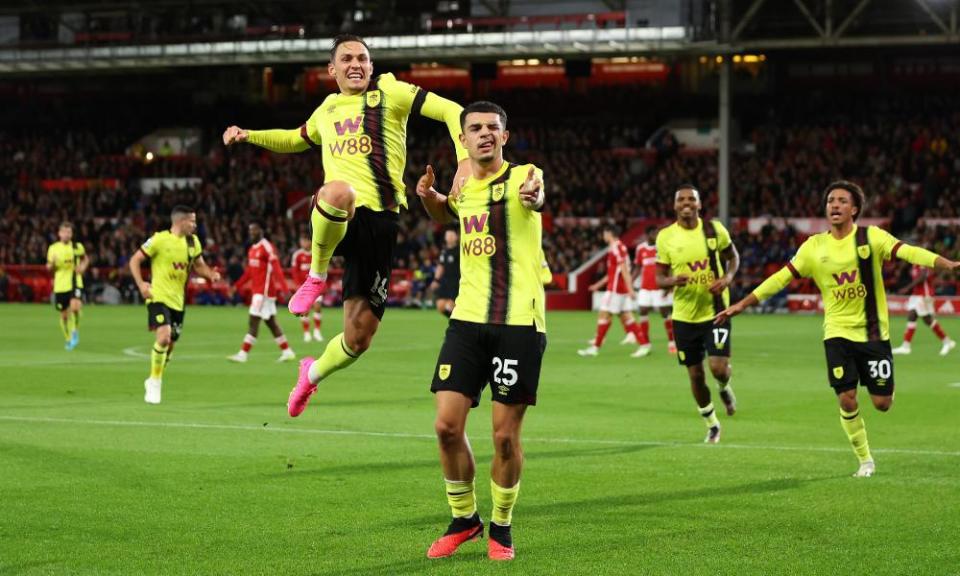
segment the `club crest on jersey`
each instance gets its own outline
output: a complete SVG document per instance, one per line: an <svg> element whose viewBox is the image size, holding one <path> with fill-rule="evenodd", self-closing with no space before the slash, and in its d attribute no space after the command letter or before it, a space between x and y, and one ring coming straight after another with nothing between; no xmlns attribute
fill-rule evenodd
<svg viewBox="0 0 960 576"><path fill-rule="evenodd" d="M835 379L839 379L843 377L844 372L844 368L842 366L838 366L833 368L832 372Z"/></svg>
<svg viewBox="0 0 960 576"><path fill-rule="evenodd" d="M492 186L492 198L494 202L498 202L504 198L505 192L505 183L499 183Z"/></svg>
<svg viewBox="0 0 960 576"><path fill-rule="evenodd" d="M708 238L707 240L706 238L706 243L709 249L713 251L717 250L717 239L715 238Z"/></svg>
<svg viewBox="0 0 960 576"><path fill-rule="evenodd" d="M438 376L441 380L445 381L449 376L451 372L451 364L440 364L438 371Z"/></svg>
<svg viewBox="0 0 960 576"><path fill-rule="evenodd" d="M380 90L375 90L366 92L365 97L366 106L372 108L379 106L381 101L381 94Z"/></svg>
<svg viewBox="0 0 960 576"><path fill-rule="evenodd" d="M871 254L871 251L869 245L863 245L857 247L857 252L860 258L865 260L869 258Z"/></svg>

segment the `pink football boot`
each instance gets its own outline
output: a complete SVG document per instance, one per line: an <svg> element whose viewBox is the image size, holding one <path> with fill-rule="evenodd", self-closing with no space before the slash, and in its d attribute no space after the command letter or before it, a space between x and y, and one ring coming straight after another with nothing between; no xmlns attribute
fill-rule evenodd
<svg viewBox="0 0 960 576"><path fill-rule="evenodd" d="M297 290L288 303L288 310L293 314L300 316L307 314L314 303L323 293L326 287L326 281L309 275L304 282Z"/></svg>
<svg viewBox="0 0 960 576"><path fill-rule="evenodd" d="M317 389L317 385L310 382L309 377L309 371L315 359L309 356L302 359L300 363L299 374L296 385L291 392L288 398L288 414L292 417L298 417L305 409L309 401L310 397Z"/></svg>

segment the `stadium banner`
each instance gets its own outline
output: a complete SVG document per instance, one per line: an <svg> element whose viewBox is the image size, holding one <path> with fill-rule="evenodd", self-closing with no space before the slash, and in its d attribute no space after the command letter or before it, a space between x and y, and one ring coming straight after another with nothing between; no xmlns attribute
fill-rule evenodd
<svg viewBox="0 0 960 576"><path fill-rule="evenodd" d="M106 178L84 179L60 178L62 179L45 179L40 181L40 185L43 190L48 192L57 191L67 191L74 192L95 189L119 189L119 180L115 178Z"/></svg>
<svg viewBox="0 0 960 576"><path fill-rule="evenodd" d="M789 294L787 298L787 308L790 313L823 313L823 306L821 296L817 294ZM960 317L960 296L933 296L934 312L937 316L952 317ZM899 295L887 295L887 303L889 312L893 315L906 315L909 296Z"/></svg>
<svg viewBox="0 0 960 576"><path fill-rule="evenodd" d="M202 179L198 177L170 177L168 178L143 178L139 180L140 189L145 194L155 194L161 191L162 188L171 189L187 188L189 187L198 186L202 183Z"/></svg>

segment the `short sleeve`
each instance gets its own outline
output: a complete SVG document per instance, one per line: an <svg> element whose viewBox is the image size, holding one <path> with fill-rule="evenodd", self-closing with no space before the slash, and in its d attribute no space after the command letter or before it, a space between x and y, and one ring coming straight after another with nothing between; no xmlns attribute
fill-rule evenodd
<svg viewBox="0 0 960 576"><path fill-rule="evenodd" d="M157 234L155 234L152 236L141 245L140 249L147 257L153 258L156 254L159 248L159 242Z"/></svg>
<svg viewBox="0 0 960 576"><path fill-rule="evenodd" d="M80 256L81 257L86 255L85 246L81 243L77 243L76 246L76 256Z"/></svg>
<svg viewBox="0 0 960 576"><path fill-rule="evenodd" d="M656 246L657 256L656 260L658 264L670 265L671 263L668 252L666 248L666 238L668 235L664 229L657 235Z"/></svg>
<svg viewBox="0 0 960 576"><path fill-rule="evenodd" d="M813 254L814 250L813 241L813 237L810 237L800 246L797 252L791 260L786 266L788 267L795 278L808 278L813 276Z"/></svg>
<svg viewBox="0 0 960 576"><path fill-rule="evenodd" d="M447 212L456 218L459 214L459 199L452 194L447 196L446 206Z"/></svg>
<svg viewBox="0 0 960 576"><path fill-rule="evenodd" d="M406 115L410 114L415 99L423 93L423 91L417 86L403 81L397 80L393 74L389 73L385 73L378 76L377 88L381 90L387 98L387 102L391 105L397 107Z"/></svg>
<svg viewBox="0 0 960 576"><path fill-rule="evenodd" d="M723 224L719 220L714 220L713 223L717 233L718 251L722 251L729 247L732 243L731 237L729 232Z"/></svg>
<svg viewBox="0 0 960 576"><path fill-rule="evenodd" d="M883 260L890 260L896 252L898 245L902 244L898 239L882 228L875 226L868 227L868 241L874 250L880 255Z"/></svg>
<svg viewBox="0 0 960 576"><path fill-rule="evenodd" d="M47 262L51 262L55 260L55 246L56 245L52 244L48 247L47 254Z"/></svg>

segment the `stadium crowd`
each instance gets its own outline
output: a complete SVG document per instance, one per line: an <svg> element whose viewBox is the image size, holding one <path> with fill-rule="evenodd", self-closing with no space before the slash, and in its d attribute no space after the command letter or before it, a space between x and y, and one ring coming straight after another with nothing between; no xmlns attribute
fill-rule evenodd
<svg viewBox="0 0 960 576"><path fill-rule="evenodd" d="M95 269L113 269L106 281L123 282L127 260L151 231L163 226L171 206L180 203L196 206L208 261L236 279L242 270L248 222L260 219L281 255L291 254L307 224L305 218L287 218L288 205L310 194L322 177L321 159L315 154L275 155L253 147L222 148L210 130L211 145L203 156L162 156L148 162L128 154L129 135L80 131L25 134L0 133L0 202L5 207L0 222L0 262L8 264L41 264L59 221L74 221L78 239L86 244ZM733 156L731 212L734 216L807 217L818 214L821 186L840 175L861 183L871 196L865 216L889 218L893 233L915 241L926 238L944 253L957 255L957 226L925 231L916 227L923 217L957 218L960 190L960 113L929 115L895 111L868 119L830 117L816 123L787 121L774 115L752 126ZM571 272L600 247L595 226L600 219L625 224L637 220L669 220L673 213L671 190L678 182L692 182L703 191L706 214L716 214L717 163L715 153L680 149L669 135L650 149L642 138L651 131L641 124L619 123L601 116L592 121L538 122L526 119L511 125L510 159L518 162L531 161L545 168L549 189L544 249L554 273ZM395 267L409 271L417 286L429 283L443 230L427 221L411 193L410 210L405 212ZM796 232L769 228L757 235L736 234L744 262L736 291L748 289L790 257L802 239ZM411 128L406 178L411 189L424 165L431 163L442 179L453 174L454 160L448 137L436 128L424 130L422 124ZM153 194L140 188L143 178L183 178L191 180ZM68 191L48 182L85 180L89 183ZM545 114L559 104L546 97Z"/></svg>

